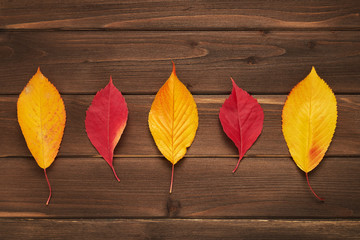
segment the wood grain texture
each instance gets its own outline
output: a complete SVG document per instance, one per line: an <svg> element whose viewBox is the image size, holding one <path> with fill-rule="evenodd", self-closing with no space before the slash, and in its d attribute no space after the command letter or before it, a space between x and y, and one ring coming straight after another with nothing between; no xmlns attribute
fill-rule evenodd
<svg viewBox="0 0 360 240"><path fill-rule="evenodd" d="M218 116L220 107L228 96L214 96L194 95L199 113L199 127L194 142L187 152L187 156L223 156L232 155L237 156L238 152L235 146L223 131ZM118 156L138 156L161 155L156 146L148 128L148 116L154 96L138 96L126 95L125 98L128 104L129 112L129 118L127 126L121 139L114 152ZM89 95L63 95L67 116L67 122L62 143L60 149L59 156L79 156L98 155L97 151L91 144L86 134L84 125L86 109L90 106L93 96ZM337 95L339 118L333 140L326 156L360 156L360 114L360 96ZM246 156L264 155L269 156L290 156L281 129L281 113L286 96L262 95L255 95L264 110L265 117L263 131L259 138L248 152ZM16 108L17 96L0 96L0 117L2 134L0 134L0 157L13 156L31 156L17 122ZM108 83L104 80L103 85Z"/></svg>
<svg viewBox="0 0 360 240"><path fill-rule="evenodd" d="M23 0L17 1L5 0L0 3L0 28L8 29L128 29L145 30L149 29L156 30L193 30L214 29L218 30L261 29L288 29L292 30L315 29L325 29L329 30L342 29L360 29L360 19L359 15L360 5L359 1L343 1L329 0L313 1L309 0L301 1L290 0L272 1L232 1L228 0L207 1L203 0L197 1L174 1L170 0L150 1L142 0L120 1L107 0L103 1L79 0L73 1L69 0L61 1L56 0L31 2Z"/></svg>
<svg viewBox="0 0 360 240"><path fill-rule="evenodd" d="M234 78L240 87L253 94L288 93L295 85L309 74L311 67L315 66L318 73L336 93L360 93L360 32L356 31L312 32L266 32L262 31L246 32L127 32L79 31L59 32L0 32L0 94L19 94L39 66L44 74L58 89L60 93L83 94L93 94L104 86L103 82L109 80L109 75L113 76L114 84L125 94L155 94L170 75L172 69L171 60L176 63L178 77L193 94L229 94L231 89L230 76Z"/></svg>
<svg viewBox="0 0 360 240"><path fill-rule="evenodd" d="M260 239L269 240L288 239L307 240L311 239L332 240L336 240L341 239L346 240L357 239L360 234L360 221L327 221L307 220L303 221L295 220L237 220L215 219L171 219L166 220L158 219L113 219L81 220L77 219L71 220L53 220L55 219L23 220L6 219L0 221L0 234L3 240L23 239L34 240L53 239L51 240L70 239L86 240L99 239L112 239L122 237L122 239L160 239L175 240L180 239L184 240L193 239L201 240L218 239L228 239L245 240Z"/></svg>
<svg viewBox="0 0 360 240"><path fill-rule="evenodd" d="M231 173L237 158L185 158L175 166L173 194L168 194L172 166L163 158L115 158L114 166L122 182L117 182L105 161L100 158L58 158L47 171L53 190L52 200L49 206L44 205L48 195L48 188L42 171L32 158L9 158L1 159L0 170L0 217L58 218L63 217L72 218L135 217L139 218L150 217L222 218L227 217L246 218L360 218L360 212L360 158L325 158L317 168L310 173L310 182L317 193L326 199L324 203L319 202L312 194L307 185L305 175L290 158L249 158L242 161L236 174Z"/></svg>
<svg viewBox="0 0 360 240"><path fill-rule="evenodd" d="M35 1L15 0L0 0L0 240L25 239L33 240L52 239L274 239L360 239L360 67L360 1L350 0L292 0L266 1L198 0L127 0L123 1L105 0L41 0ZM334 139L323 161L309 176L314 190L325 199L325 203L318 202L308 188L305 177L290 157L281 130L281 112L286 96L294 86L310 72L311 66L315 66L318 73L336 93L339 113ZM45 206L48 189L43 173L29 153L16 118L16 103L18 95L39 67L63 96L67 113L67 121L63 142L57 159L47 171L54 191L50 206ZM171 74L171 60L175 61L179 78L195 96L199 111L200 120L197 135L185 158L175 166L174 193L169 195L171 165L159 153L148 129L147 118L153 96ZM130 111L128 125L115 152L114 164L122 183L117 182L108 166L88 140L84 127L85 112L95 93L107 84L109 75L113 75L114 83L124 94ZM218 117L219 108L231 90L230 76L234 78L239 86L257 97L265 112L264 132L242 161L236 174L230 173L237 161L237 149L223 132Z"/></svg>

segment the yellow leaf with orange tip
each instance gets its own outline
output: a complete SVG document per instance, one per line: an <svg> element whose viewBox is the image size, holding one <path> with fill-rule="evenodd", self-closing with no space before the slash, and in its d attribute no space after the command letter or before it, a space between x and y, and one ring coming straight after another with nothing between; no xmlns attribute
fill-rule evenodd
<svg viewBox="0 0 360 240"><path fill-rule="evenodd" d="M184 157L188 147L192 144L198 127L198 113L196 104L192 95L185 86L177 77L175 71L175 66L173 63L173 71L170 77L160 89L156 95L150 110L148 122L151 133L160 152L172 163L172 173L170 191L171 194L172 188L174 166L178 161Z"/></svg>
<svg viewBox="0 0 360 240"><path fill-rule="evenodd" d="M28 83L20 95L17 104L17 109L18 121L27 144L30 151L39 166L44 169L45 176L47 178L45 169L52 164L58 152L63 135L66 120L66 116L64 104L62 98L57 90L40 71L40 67L37 72ZM49 200L51 195L51 188L50 190Z"/></svg>
<svg viewBox="0 0 360 240"><path fill-rule="evenodd" d="M285 139L291 155L298 167L305 172L308 181L307 173L314 169L322 160L331 142L336 127L337 117L337 102L334 94L327 84L319 77L313 67L309 75L302 81L296 85L288 96L283 109L282 116L282 128ZM316 197L320 198L313 192Z"/></svg>

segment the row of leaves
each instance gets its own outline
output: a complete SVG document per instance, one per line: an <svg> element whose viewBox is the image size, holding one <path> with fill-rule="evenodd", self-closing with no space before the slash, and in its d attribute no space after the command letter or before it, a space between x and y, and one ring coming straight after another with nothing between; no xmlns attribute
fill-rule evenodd
<svg viewBox="0 0 360 240"><path fill-rule="evenodd" d="M335 95L325 82L318 75L313 67L310 74L302 81L296 85L288 96L283 109L282 118L282 130L291 155L298 167L305 172L307 182L312 192L319 200L323 201L311 188L307 174L316 167L323 158L330 144L336 127L337 115L337 107ZM52 164L58 152L63 135L66 119L65 105L58 91L41 72L39 68L19 96L17 105L18 121L29 149L39 166L44 169L45 177L49 186L49 195L46 205L48 205L51 197L51 187L45 170ZM184 157L187 149L193 142L198 126L198 113L196 104L192 95L181 81L177 78L174 63L171 75L156 95L150 110L148 121L150 131L159 150L172 165L170 193L173 187L174 167L176 163ZM126 126L128 115L128 110L126 102L120 91L114 86L111 77L108 85L97 93L86 113L85 128L90 141L110 166L117 180L120 181L113 166L113 153ZM257 100L236 85L232 78L233 87L232 92L220 109L219 118L225 133L235 144L239 152L239 160L233 172L238 168L240 161L262 132L264 117L263 110Z"/></svg>

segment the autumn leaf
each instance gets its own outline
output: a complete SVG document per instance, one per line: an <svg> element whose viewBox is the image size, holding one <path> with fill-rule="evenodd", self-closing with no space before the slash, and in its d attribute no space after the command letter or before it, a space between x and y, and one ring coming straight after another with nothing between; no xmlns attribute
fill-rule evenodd
<svg viewBox="0 0 360 240"><path fill-rule="evenodd" d="M117 180L120 181L113 166L113 156L114 150L119 141L122 134L126 126L128 115L128 109L124 98L119 90L113 85L112 79L110 76L110 81L107 86L96 94L91 104L86 113L85 126L88 137L101 156L104 158L111 168Z"/></svg>
<svg viewBox="0 0 360 240"><path fill-rule="evenodd" d="M317 74L314 67L313 67L309 75L294 87L288 96L283 109L282 116L282 128L285 139L291 155L298 167L305 172L307 182L311 191L319 200L324 201L312 190L308 177L308 173L314 169L322 160L330 144L336 127L337 115L337 105L335 95L329 87Z"/></svg>
<svg viewBox="0 0 360 240"><path fill-rule="evenodd" d="M198 127L198 116L197 107L193 97L184 84L180 82L175 73L175 65L173 62L173 70L170 77L160 89L156 95L151 107L148 121L150 130L156 144L161 153L172 163L172 169L170 189L170 194L172 191L174 171L174 166L178 161L182 159L186 152L187 147L189 147L193 141Z"/></svg>
<svg viewBox="0 0 360 240"><path fill-rule="evenodd" d="M233 141L238 149L239 153L239 159L237 164L233 172L234 173L237 169L242 158L247 151L254 143L260 134L262 130L263 126L264 115L263 110L257 100L250 95L248 93L237 86L232 78L233 89L228 99L226 99L224 103L220 109L219 117L224 131L229 138Z"/></svg>
<svg viewBox="0 0 360 240"><path fill-rule="evenodd" d="M47 175L46 170L53 162L58 152L63 135L66 119L66 114L64 104L62 98L57 90L40 71L39 67L37 73L33 76L19 96L17 104L17 109L18 121L27 144L30 151L39 166L44 169L44 173L49 187L49 196L46 205L48 205L51 197L51 187Z"/></svg>

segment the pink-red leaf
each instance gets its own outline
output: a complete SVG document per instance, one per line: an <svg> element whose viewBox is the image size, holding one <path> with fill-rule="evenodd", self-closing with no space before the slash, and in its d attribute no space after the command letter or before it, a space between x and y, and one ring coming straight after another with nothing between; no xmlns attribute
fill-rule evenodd
<svg viewBox="0 0 360 240"><path fill-rule="evenodd" d="M239 159L237 165L233 171L234 173L239 165L240 161L249 148L251 147L261 133L263 126L264 114L262 109L260 105L257 100L236 85L233 79L231 79L233 84L232 92L229 97L224 103L220 109L219 117L224 131L227 135L235 144L238 149L239 153Z"/></svg>
<svg viewBox="0 0 360 240"><path fill-rule="evenodd" d="M120 181L113 167L113 156L114 150L125 128L128 116L128 109L124 98L119 90L113 85L111 76L110 81L108 85L97 93L92 102L92 103L86 113L85 125L87 134L91 142L103 158L104 158L111 168L117 180Z"/></svg>

